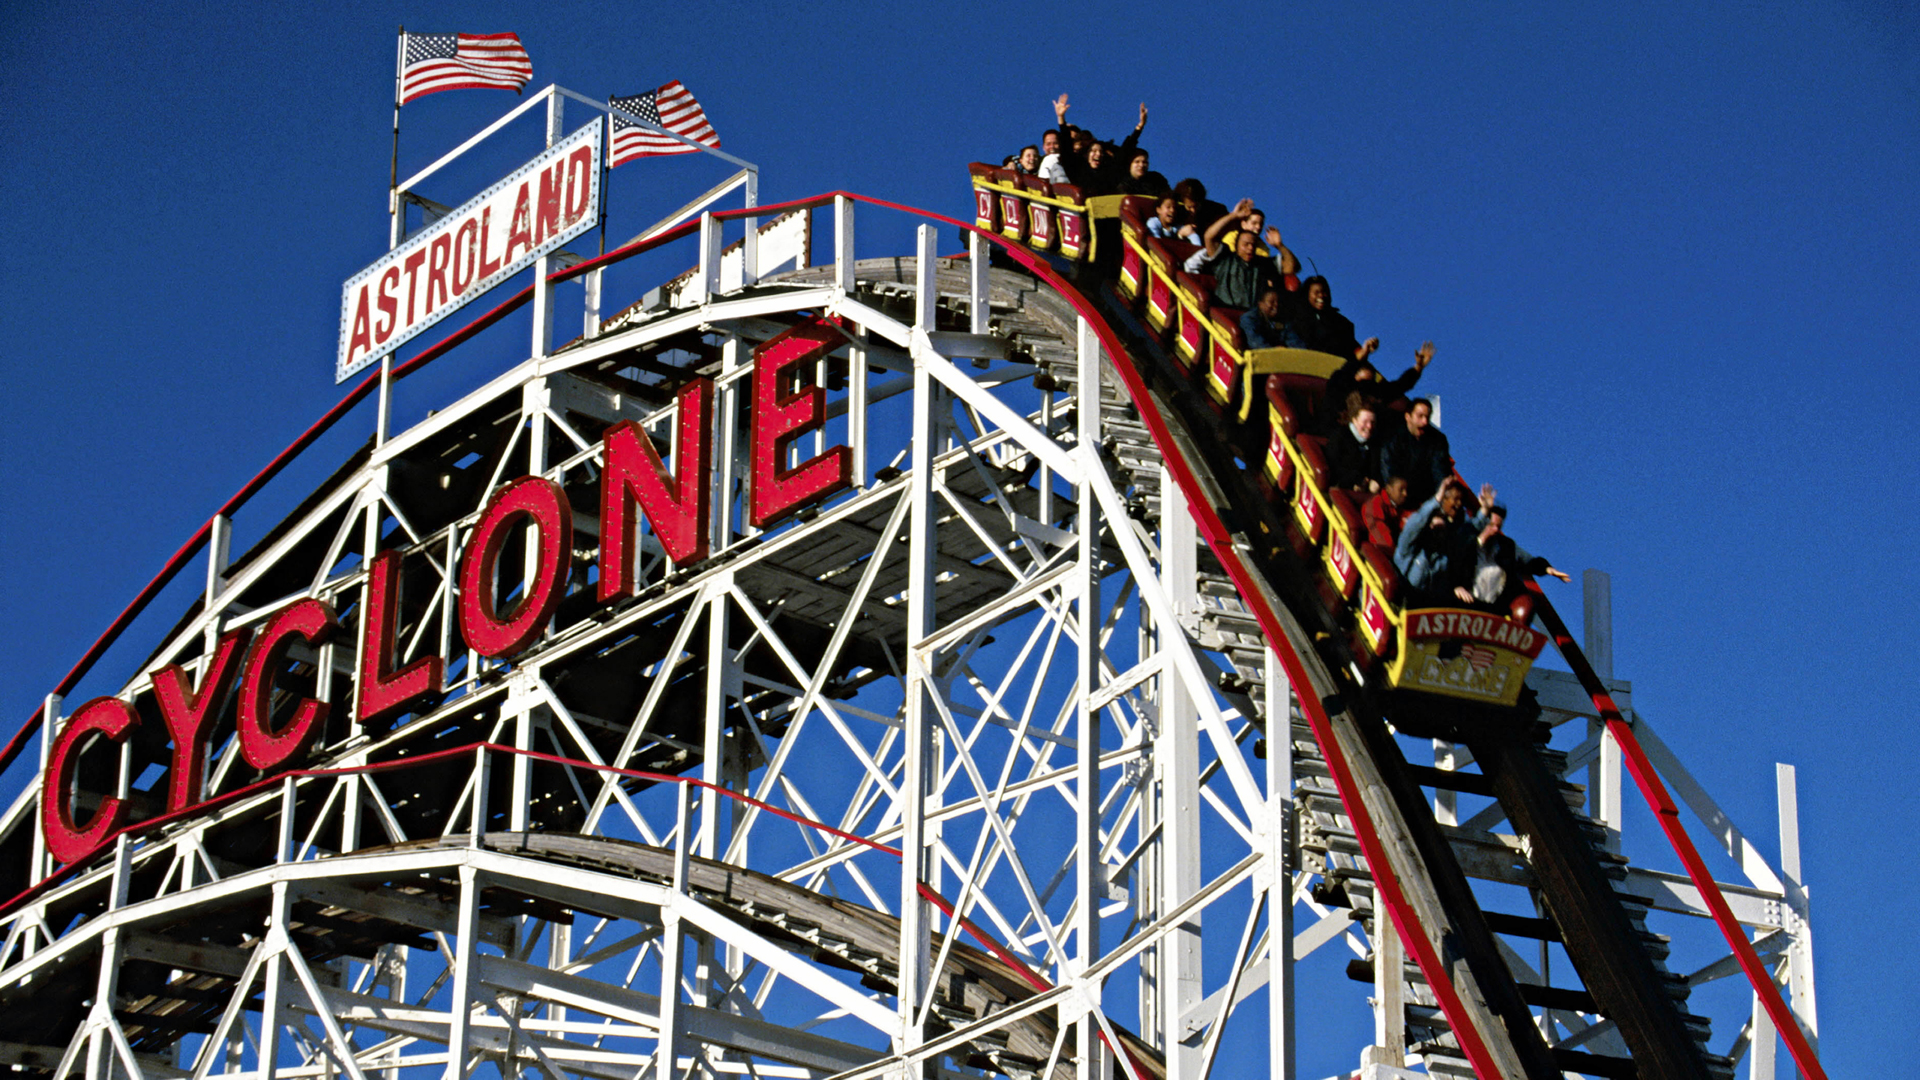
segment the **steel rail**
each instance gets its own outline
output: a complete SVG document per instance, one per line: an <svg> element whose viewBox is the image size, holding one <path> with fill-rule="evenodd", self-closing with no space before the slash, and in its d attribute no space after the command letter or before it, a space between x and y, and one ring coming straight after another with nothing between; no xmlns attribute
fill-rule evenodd
<svg viewBox="0 0 1920 1080"><path fill-rule="evenodd" d="M1801 1027L1757 953L1686 830L1679 809L1620 709L1537 582L1529 580L1528 587L1535 599L1535 614L1539 617L1618 744L1636 784L1662 828L1763 1007L1787 1045L1802 1076L1814 1080L1826 1080L1826 1074Z"/></svg>

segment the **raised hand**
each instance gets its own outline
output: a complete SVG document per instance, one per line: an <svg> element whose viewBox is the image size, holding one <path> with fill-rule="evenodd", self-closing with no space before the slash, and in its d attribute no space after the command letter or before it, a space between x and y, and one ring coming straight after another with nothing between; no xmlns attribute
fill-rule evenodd
<svg viewBox="0 0 1920 1080"><path fill-rule="evenodd" d="M1277 249L1283 246L1281 236L1276 227L1269 226L1265 231L1264 238L1265 242L1270 248Z"/></svg>
<svg viewBox="0 0 1920 1080"><path fill-rule="evenodd" d="M1431 360L1435 351L1432 341L1425 341L1416 351L1416 370L1423 370Z"/></svg>
<svg viewBox="0 0 1920 1080"><path fill-rule="evenodd" d="M1236 203L1229 215L1238 220L1243 220L1252 213L1255 208L1252 198L1243 198Z"/></svg>
<svg viewBox="0 0 1920 1080"><path fill-rule="evenodd" d="M1143 129L1148 120L1148 107L1143 101L1139 106L1139 118L1136 127L1136 131Z"/></svg>
<svg viewBox="0 0 1920 1080"><path fill-rule="evenodd" d="M1052 104L1057 120L1064 121L1064 117L1069 107L1069 99L1067 93L1062 93Z"/></svg>

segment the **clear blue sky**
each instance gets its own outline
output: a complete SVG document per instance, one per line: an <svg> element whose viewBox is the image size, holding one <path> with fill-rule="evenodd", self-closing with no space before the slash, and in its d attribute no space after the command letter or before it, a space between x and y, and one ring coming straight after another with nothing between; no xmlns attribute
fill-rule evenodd
<svg viewBox="0 0 1920 1080"><path fill-rule="evenodd" d="M180 9L20 0L0 41L4 359L15 385L0 442L0 543L10 575L0 603L12 645L0 657L0 727L18 724L194 527L330 404L339 283L383 251L394 27L521 34L537 76L592 95L635 93L678 77L700 97L729 150L762 164L767 202L840 187L966 216L965 162L1008 154L1049 126L1048 99L1070 91L1074 120L1117 137L1144 98L1153 112L1143 143L1168 176L1201 175L1219 199L1253 195L1393 366L1431 337L1440 351L1428 376L1464 472L1499 485L1522 541L1566 569L1613 573L1618 674L1633 681L1635 703L1771 855L1773 762L1798 764L1807 876L1815 898L1823 1045L1832 1075L1879 1074L1887 1040L1915 1010L1915 712L1913 344L1920 238L1920 16L1899 2L1589 5L1587 12L1393 3L1356 17L1321 6L950 4L923 16L884 4L599 6L330 4L310 15L221 2ZM610 188L617 241L725 174L717 164L679 159L619 169ZM429 97L407 108L400 167L417 169L514 103L503 91ZM455 204L526 155L530 134L494 162L427 194ZM1577 619L1578 587L1556 586L1561 608ZM472 367L445 376L448 394L472 382Z"/></svg>

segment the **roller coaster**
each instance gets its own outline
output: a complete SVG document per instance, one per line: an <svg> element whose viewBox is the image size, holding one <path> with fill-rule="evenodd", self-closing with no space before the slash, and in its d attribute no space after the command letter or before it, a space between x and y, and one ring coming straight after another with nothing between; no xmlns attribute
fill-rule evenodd
<svg viewBox="0 0 1920 1080"><path fill-rule="evenodd" d="M974 165L971 223L844 192L762 207L695 210L597 258L541 257L530 285L403 363L366 378L193 536L5 748L0 765L21 787L0 828L0 1063L49 1080L542 1074L549 1079L708 1076L1202 1079L1228 1070L1294 1077L1302 1032L1334 1005L1297 996L1296 966L1321 948L1348 949L1374 1021L1353 1076L1772 1077L1777 1039L1802 1075L1820 1077L1808 907L1794 838L1770 865L1634 710L1605 653L1604 577L1589 575L1588 657L1543 593L1505 613L1411 605L1305 425L1327 357L1244 347L1234 321L1129 205ZM405 430L389 431L391 387L530 306L536 311L527 356ZM239 554L231 541L253 496L376 399L372 436ZM109 695L70 706L65 697L168 587L203 568L206 581ZM1631 777L1685 873L1636 866L1622 832ZM694 269L603 315L629 259L684 254ZM856 225L883 216L917 224L913 251L857 259ZM1681 816L1697 815L1746 880L1716 882ZM1696 990L1732 976L1748 984L1738 1015L1698 1015ZM555 346L552 312L578 286L583 333ZM1569 671L1534 666L1549 643Z"/></svg>

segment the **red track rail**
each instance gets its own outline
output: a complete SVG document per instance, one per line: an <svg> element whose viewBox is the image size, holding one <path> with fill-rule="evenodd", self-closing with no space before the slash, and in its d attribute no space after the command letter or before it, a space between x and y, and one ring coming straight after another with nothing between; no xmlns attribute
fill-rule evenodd
<svg viewBox="0 0 1920 1080"><path fill-rule="evenodd" d="M1538 615L1622 750L1624 759L1638 786L1743 971L1787 1046L1802 1076L1815 1080L1826 1080L1826 1074L1798 1022L1787 1005L1688 834L1675 803L1627 721L1536 581L1529 582Z"/></svg>

